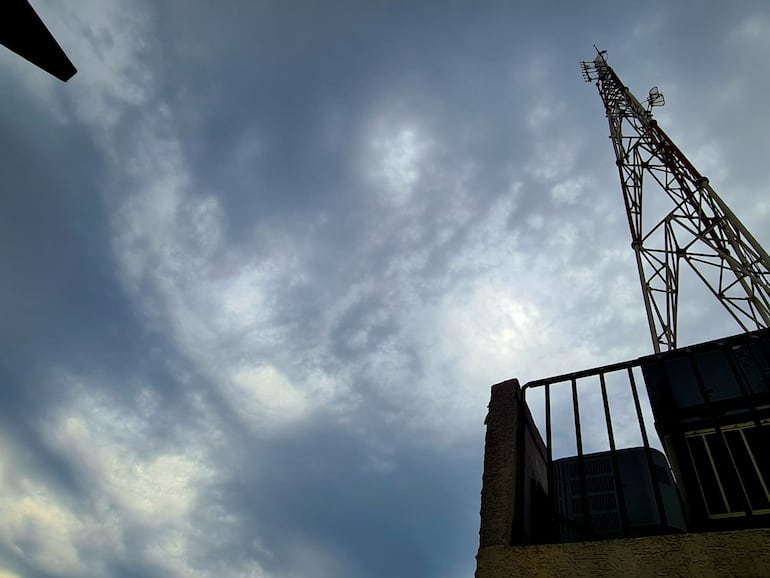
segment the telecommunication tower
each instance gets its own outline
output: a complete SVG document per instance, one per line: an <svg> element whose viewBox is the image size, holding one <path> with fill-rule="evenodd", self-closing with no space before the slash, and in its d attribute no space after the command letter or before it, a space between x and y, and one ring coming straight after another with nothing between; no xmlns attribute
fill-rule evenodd
<svg viewBox="0 0 770 578"><path fill-rule="evenodd" d="M664 96L654 86L644 103L640 102L621 81L607 62L606 52L598 50L595 60L580 62L585 82L595 82L604 105L613 145L651 334L655 351L676 349L680 267L683 263L693 270L745 332L770 326L770 257L714 190L653 118L651 108L664 105ZM662 218L651 217L643 208L650 203L648 185L665 193L655 203L666 202Z"/></svg>

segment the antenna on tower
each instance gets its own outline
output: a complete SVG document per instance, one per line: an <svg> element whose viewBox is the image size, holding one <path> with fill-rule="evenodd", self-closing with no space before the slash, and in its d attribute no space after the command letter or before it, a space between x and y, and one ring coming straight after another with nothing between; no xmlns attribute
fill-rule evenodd
<svg viewBox="0 0 770 578"><path fill-rule="evenodd" d="M659 90L657 86L655 86L650 89L648 96L647 103L647 110L650 111L654 107L662 107L665 103L665 99L663 95Z"/></svg>
<svg viewBox="0 0 770 578"><path fill-rule="evenodd" d="M676 349L677 345L677 330L680 266L690 267L745 332L770 326L770 257L709 184L653 118L651 108L664 105L665 99L656 86L651 89L644 106L623 84L613 69L607 64L606 53L595 47L598 55L592 60L579 63L586 82L595 82L604 105L616 159L648 321L655 351ZM643 200L650 195L661 195L659 200L668 202L669 211L659 220L645 214Z"/></svg>

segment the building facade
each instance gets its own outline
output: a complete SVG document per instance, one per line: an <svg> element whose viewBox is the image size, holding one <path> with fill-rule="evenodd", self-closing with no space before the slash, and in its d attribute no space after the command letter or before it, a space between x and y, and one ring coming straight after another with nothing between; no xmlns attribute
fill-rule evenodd
<svg viewBox="0 0 770 578"><path fill-rule="evenodd" d="M770 516L765 516L770 446L765 441L770 425L766 400L770 378L767 343L770 332L762 331L645 358L521 385L514 379L492 386L486 433L477 578L572 575L770 576ZM554 456L564 424L573 425L577 455ZM591 453L582 451L599 422L605 423L609 450ZM630 410L621 412L610 401L621 376L628 381ZM620 435L633 425L627 417L636 413L642 445L621 448ZM526 399L542 389L546 403L539 429ZM639 385L643 380L649 392L649 404L661 442L658 446L643 416L646 400ZM572 399L572 413L567 420L568 406L550 407L560 388ZM597 408L586 407L589 399L597 401Z"/></svg>

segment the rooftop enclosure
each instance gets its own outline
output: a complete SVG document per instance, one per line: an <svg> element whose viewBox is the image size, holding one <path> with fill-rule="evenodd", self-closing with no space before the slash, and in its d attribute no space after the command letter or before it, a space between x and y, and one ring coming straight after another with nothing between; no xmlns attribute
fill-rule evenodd
<svg viewBox="0 0 770 578"><path fill-rule="evenodd" d="M671 560L673 573L717 575L770 575L770 398L770 330L763 330L625 362L531 382L521 387L516 379L493 385L487 421L477 578L558 572L558 564L565 563L564 572L586 552L592 552L588 565L613 557L653 574L662 571L661 558Z"/></svg>

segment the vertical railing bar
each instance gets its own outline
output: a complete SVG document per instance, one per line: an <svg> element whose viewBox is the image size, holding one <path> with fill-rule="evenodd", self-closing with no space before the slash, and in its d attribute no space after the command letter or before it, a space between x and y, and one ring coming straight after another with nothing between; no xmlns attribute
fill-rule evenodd
<svg viewBox="0 0 770 578"><path fill-rule="evenodd" d="M514 507L510 535L510 545L525 545L527 542L523 527L525 508L525 494L524 490L526 461L525 450L526 445L524 441L525 436L526 406L526 386L516 391L516 402L518 406L518 416L516 426L515 450L516 454L516 483L514 491Z"/></svg>
<svg viewBox="0 0 770 578"><path fill-rule="evenodd" d="M548 540L552 539L555 527L557 507L555 492L555 484L553 470L552 434L551 413L551 399L550 392L551 382L546 382L545 388L546 426L546 446L547 458L546 465L547 479L548 501L550 508L548 513L549 519L549 533Z"/></svg>
<svg viewBox="0 0 770 578"><path fill-rule="evenodd" d="M659 515L660 521L663 526L668 525L668 522L660 487L656 480L653 459L640 402L632 366L627 369L639 425L647 460L648 468L650 474Z"/></svg>
<svg viewBox="0 0 770 578"><path fill-rule="evenodd" d="M552 444L552 434L551 411L550 383L545 383L545 398L546 420L546 443L547 459L550 465L553 459Z"/></svg>
<svg viewBox="0 0 770 578"><path fill-rule="evenodd" d="M623 535L628 537L629 533L629 526L627 514L627 509L624 491L620 474L619 464L617 454L607 391L605 378L605 374L602 371L599 375L607 430L610 447L610 452L617 495Z"/></svg>
<svg viewBox="0 0 770 578"><path fill-rule="evenodd" d="M586 480L586 472L583 454L582 437L580 422L579 405L576 380L573 376L571 380L573 404L573 409L577 448L578 454L578 467L582 509L583 525L588 533L592 534L589 518L588 499Z"/></svg>

